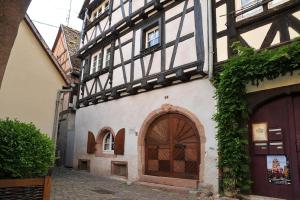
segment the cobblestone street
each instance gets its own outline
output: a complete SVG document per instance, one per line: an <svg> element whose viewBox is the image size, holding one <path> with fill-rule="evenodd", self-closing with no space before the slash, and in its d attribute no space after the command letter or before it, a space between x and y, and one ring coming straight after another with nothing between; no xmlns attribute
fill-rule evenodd
<svg viewBox="0 0 300 200"><path fill-rule="evenodd" d="M102 177L92 176L87 172L61 168L56 168L53 173L51 197L52 200L120 200L181 200L185 199L190 200L196 199L195 194L188 194L188 192L172 192L161 189L140 185L135 184L127 185L126 182L111 179L106 177Z"/></svg>

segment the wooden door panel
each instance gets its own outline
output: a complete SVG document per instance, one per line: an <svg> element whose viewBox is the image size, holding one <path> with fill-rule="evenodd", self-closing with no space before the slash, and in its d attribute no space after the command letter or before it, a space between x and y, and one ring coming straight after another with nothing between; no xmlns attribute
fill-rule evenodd
<svg viewBox="0 0 300 200"><path fill-rule="evenodd" d="M193 174L196 175L198 171L198 165L197 161L186 161L185 164L185 172L189 174Z"/></svg>
<svg viewBox="0 0 300 200"><path fill-rule="evenodd" d="M158 149L156 148L148 148L148 160L158 160Z"/></svg>
<svg viewBox="0 0 300 200"><path fill-rule="evenodd" d="M188 161L197 161L198 159L197 150L194 148L187 148L185 151L185 160Z"/></svg>
<svg viewBox="0 0 300 200"><path fill-rule="evenodd" d="M150 126L145 139L146 145L145 157L146 161L146 174L157 176L170 176L170 142L170 138L168 126L168 116L162 116L154 121Z"/></svg>
<svg viewBox="0 0 300 200"><path fill-rule="evenodd" d="M158 160L170 160L170 152L169 148L165 149L164 148L160 148L158 152Z"/></svg>
<svg viewBox="0 0 300 200"><path fill-rule="evenodd" d="M147 163L148 161L147 165L148 163L148 170L150 174L152 170L154 173L155 171L159 171L159 165L158 160L148 160Z"/></svg>
<svg viewBox="0 0 300 200"><path fill-rule="evenodd" d="M182 115L176 114L167 114L158 118L151 124L146 136L146 164L146 173L151 175L160 176L168 176L180 178L198 179L200 159L200 140L196 129L193 123L188 119Z"/></svg>
<svg viewBox="0 0 300 200"><path fill-rule="evenodd" d="M185 148L177 148L175 147L173 151L173 160L185 160Z"/></svg>
<svg viewBox="0 0 300 200"><path fill-rule="evenodd" d="M250 129L249 133L250 143L251 165L251 172L253 183L253 188L252 186L253 193L258 195L275 197L280 198L285 198L292 199L292 189L291 185L278 185L271 183L270 184L268 180L267 159L267 155L263 154L258 153L255 149L255 142L252 141L252 130ZM281 140L283 143L283 150L288 159L290 158L290 152L288 148L290 144L289 137L290 128L289 130L289 117L288 98L281 98L268 103L261 107L252 115L250 127L252 127L252 124L259 123L267 122L267 131L269 135L269 129L276 129L281 128L283 135L283 139ZM268 146L272 142L279 142L277 141L271 141L267 141ZM271 151L267 151L268 155L274 155ZM267 147L270 148L270 146Z"/></svg>
<svg viewBox="0 0 300 200"><path fill-rule="evenodd" d="M159 160L159 171L164 172L170 172L170 160Z"/></svg>
<svg viewBox="0 0 300 200"><path fill-rule="evenodd" d="M173 163L174 163L173 166L173 172L176 173L185 173L185 161L183 160L174 160Z"/></svg>
<svg viewBox="0 0 300 200"><path fill-rule="evenodd" d="M164 144L169 144L169 140L168 125L168 118L164 116L164 117L157 119L154 123L150 128L148 133L147 134L147 144L153 144L157 145Z"/></svg>
<svg viewBox="0 0 300 200"><path fill-rule="evenodd" d="M299 189L296 189L295 194L298 194L297 198L298 197L300 200L300 95L298 95L293 98L294 110L295 134L295 141L293 145L297 146L296 147L296 154L297 160L298 172L297 170L298 176L298 184L297 188Z"/></svg>

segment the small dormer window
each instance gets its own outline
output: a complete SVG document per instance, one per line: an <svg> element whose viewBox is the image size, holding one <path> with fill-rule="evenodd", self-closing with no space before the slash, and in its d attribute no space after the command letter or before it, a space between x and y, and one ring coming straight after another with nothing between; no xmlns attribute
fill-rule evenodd
<svg viewBox="0 0 300 200"><path fill-rule="evenodd" d="M102 13L102 8L101 6L98 10L97 15L97 17L101 15Z"/></svg>
<svg viewBox="0 0 300 200"><path fill-rule="evenodd" d="M104 7L105 12L106 11L110 9L109 8L110 1L106 1L108 2L105 2Z"/></svg>
<svg viewBox="0 0 300 200"><path fill-rule="evenodd" d="M96 11L93 15L93 20L97 18L97 13Z"/></svg>

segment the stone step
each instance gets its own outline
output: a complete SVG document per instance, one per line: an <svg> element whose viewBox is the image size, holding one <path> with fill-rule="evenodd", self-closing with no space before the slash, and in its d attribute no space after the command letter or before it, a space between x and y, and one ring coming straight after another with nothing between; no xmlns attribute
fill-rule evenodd
<svg viewBox="0 0 300 200"><path fill-rule="evenodd" d="M253 195L240 195L240 197L244 200L284 200L284 199L269 197L265 196Z"/></svg>
<svg viewBox="0 0 300 200"><path fill-rule="evenodd" d="M173 186L178 187L187 188L190 190L197 190L198 188L199 181L198 180L186 179L175 178L167 177L160 177L156 176L142 175L139 181L142 182L152 183L157 184Z"/></svg>
<svg viewBox="0 0 300 200"><path fill-rule="evenodd" d="M184 187L180 187L168 185L166 185L154 183L145 182L141 181L136 181L138 182L134 182L134 184L141 185L153 188L156 188L152 190L159 190L173 192L182 193L184 194L193 193L191 189L189 188Z"/></svg>

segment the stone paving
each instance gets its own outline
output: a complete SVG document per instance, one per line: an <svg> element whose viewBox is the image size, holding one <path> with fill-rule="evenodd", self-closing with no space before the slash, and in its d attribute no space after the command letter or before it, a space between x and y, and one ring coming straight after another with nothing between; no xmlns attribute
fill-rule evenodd
<svg viewBox="0 0 300 200"><path fill-rule="evenodd" d="M155 188L148 186L139 185L135 184L128 185L126 182L112 179L107 177L92 176L88 172L80 171L69 169L62 168L58 168L54 170L52 177L52 181L51 200L192 200L197 199L196 194L191 194L187 192L173 192L167 191L164 189Z"/></svg>

